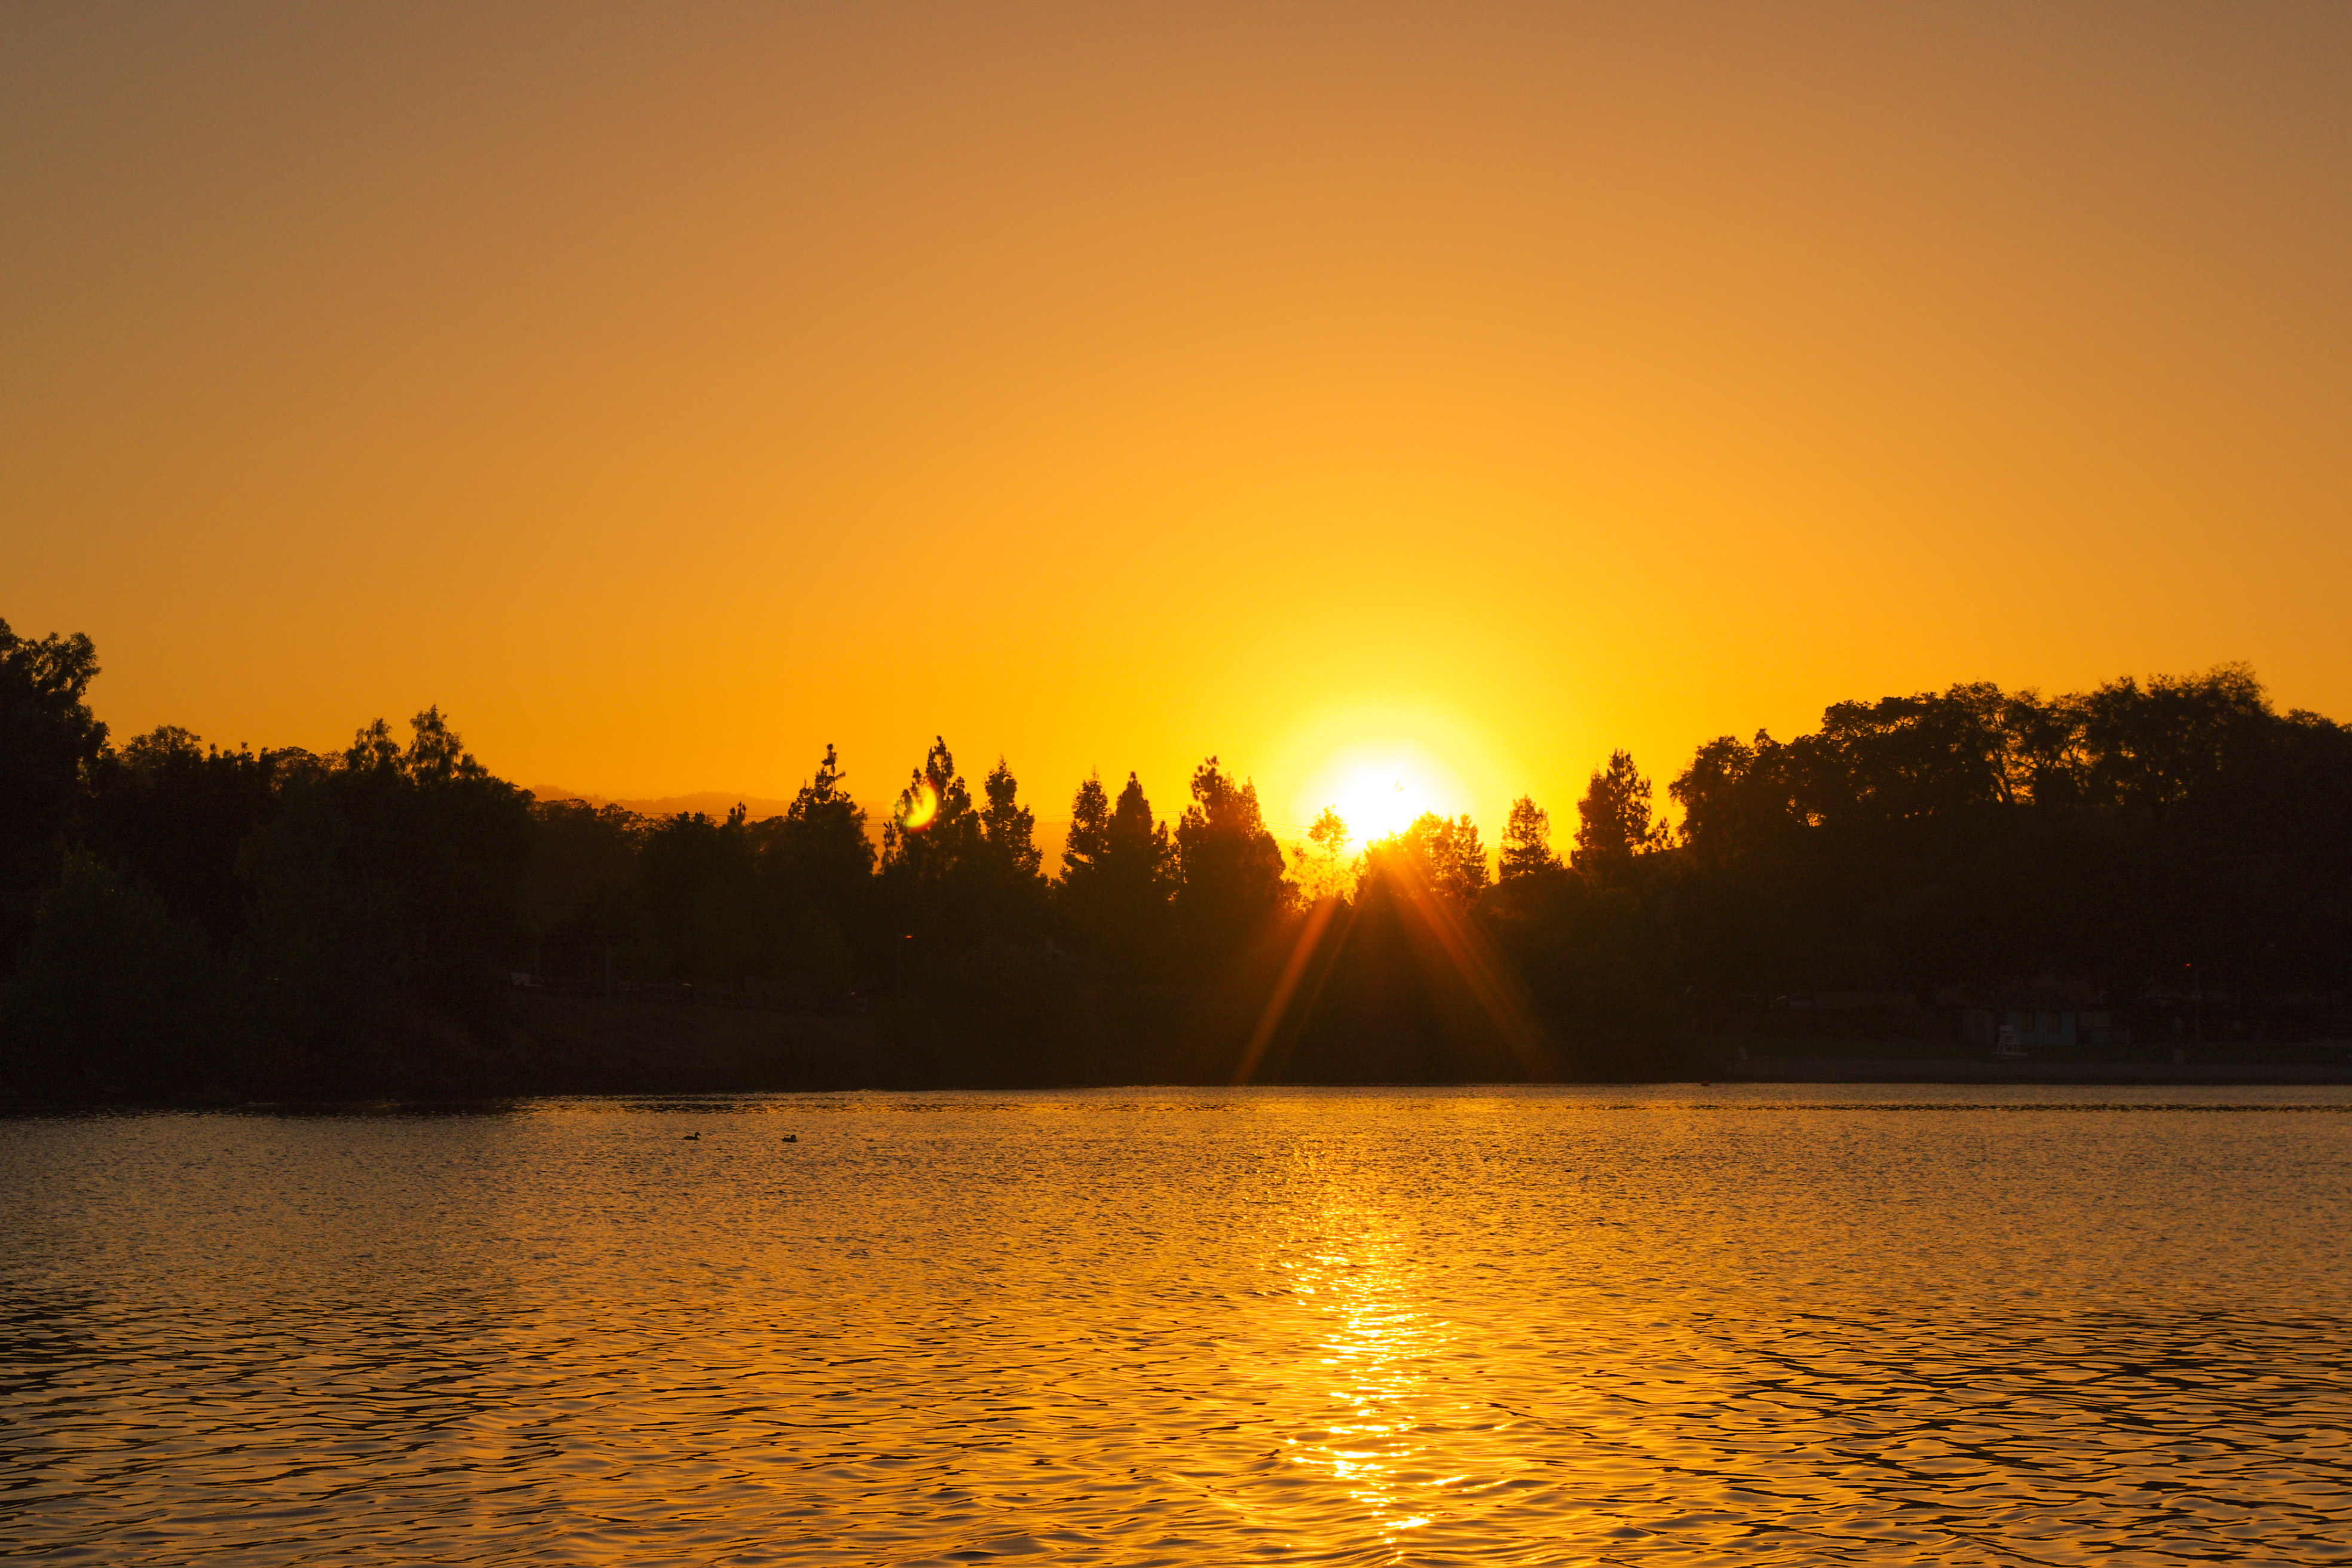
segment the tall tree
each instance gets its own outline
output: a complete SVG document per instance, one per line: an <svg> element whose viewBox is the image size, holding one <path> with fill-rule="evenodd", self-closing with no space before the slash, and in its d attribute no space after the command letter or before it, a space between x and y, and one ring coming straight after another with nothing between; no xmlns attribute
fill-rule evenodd
<svg viewBox="0 0 2352 1568"><path fill-rule="evenodd" d="M895 923L894 940L913 939L909 952L919 973L931 973L943 955L965 950L990 935L982 918L986 874L982 820L943 737L936 738L922 765L913 770L886 826L880 861L881 884L887 910Z"/></svg>
<svg viewBox="0 0 2352 1568"><path fill-rule="evenodd" d="M89 683L99 671L93 644L86 635L51 635L38 640L18 637L0 620L0 969L5 969L30 928L40 897L58 879L67 826L75 810L81 774L102 753L108 731L84 700Z"/></svg>
<svg viewBox="0 0 2352 1568"><path fill-rule="evenodd" d="M766 911L758 856L744 806L739 803L721 821L702 813L679 813L654 824L646 834L639 859L639 876L656 978L696 983L735 982L764 976L775 959Z"/></svg>
<svg viewBox="0 0 2352 1568"><path fill-rule="evenodd" d="M1073 802L1073 826L1064 858L1065 872L1056 897L1062 927L1076 944L1096 953L1113 972L1131 978L1155 972L1163 964L1167 919L1172 885L1173 848L1165 825L1158 821L1136 774L1131 772L1113 805L1097 774L1081 784Z"/></svg>
<svg viewBox="0 0 2352 1568"><path fill-rule="evenodd" d="M1790 743L1790 769L1809 817L1841 834L1881 835L1902 825L1938 819L1947 824L1979 808L2011 803L2008 738L2002 727L2004 699L1996 687L1980 683L1953 686L1948 691L1834 704L1825 710L1821 731Z"/></svg>
<svg viewBox="0 0 2352 1568"><path fill-rule="evenodd" d="M482 1032L497 1027L498 994L523 942L522 897L532 848L529 795L488 773L464 748L436 708L415 715L404 747L382 719L362 730L338 760L275 752L282 781L279 808L240 858L253 886L252 952L265 983L257 1007L286 1072L317 1074L331 1085L406 1078L427 1070L414 1064L446 1055L441 1034L415 1020L417 1008Z"/></svg>
<svg viewBox="0 0 2352 1568"><path fill-rule="evenodd" d="M1297 891L1285 878L1285 860L1278 844L1265 826L1254 783L1234 780L1213 754L1197 768L1192 782L1192 800L1174 830L1178 875L1175 904L1197 948L1214 949L1232 946L1249 937L1267 920L1293 903Z"/></svg>
<svg viewBox="0 0 2352 1568"><path fill-rule="evenodd" d="M1042 857L1034 841L1034 819L1033 810L1018 804L1018 784L1003 755L984 781L983 792L987 804L980 811L984 839L1003 868L1020 882L1029 882L1040 877Z"/></svg>
<svg viewBox="0 0 2352 1568"><path fill-rule="evenodd" d="M2087 794L2095 803L2153 811L2170 811L2219 792L2234 759L2248 759L2274 721L2266 695L2252 670L2242 665L2223 665L2197 677L2154 677L2145 688L2127 676L2074 700L2088 763Z"/></svg>
<svg viewBox="0 0 2352 1568"><path fill-rule="evenodd" d="M1570 866L1590 879L1605 882L1623 874L1636 857L1664 846L1664 826L1652 824L1652 784L1640 773L1630 752L1615 751L1606 767L1591 774L1587 793L1578 805L1580 821Z"/></svg>
<svg viewBox="0 0 2352 1568"><path fill-rule="evenodd" d="M1064 879L1082 879L1095 872L1107 847L1111 812L1110 801L1097 772L1081 784L1073 799L1071 822L1063 852Z"/></svg>
<svg viewBox="0 0 2352 1568"><path fill-rule="evenodd" d="M982 905L978 917L1001 939L1027 939L1041 930L1048 894L1042 870L1042 855L1034 841L1034 812L1019 803L1017 781L1002 755L983 782L984 805L980 808L982 886L977 889Z"/></svg>
<svg viewBox="0 0 2352 1568"><path fill-rule="evenodd" d="M1506 882L1558 870L1560 862L1549 845L1549 814L1536 805L1530 796L1522 795L1512 805L1500 847L1499 879Z"/></svg>
<svg viewBox="0 0 2352 1568"><path fill-rule="evenodd" d="M898 873L927 883L943 880L966 865L981 837L981 825L967 786L942 737L936 737L922 764L911 771L908 784L900 795L885 831L880 862L886 874Z"/></svg>
<svg viewBox="0 0 2352 1568"><path fill-rule="evenodd" d="M771 879L782 884L788 901L796 907L822 910L846 931L851 929L870 884L876 856L866 831L866 812L851 798L835 746L829 742L811 779L799 789L782 818L768 826L766 858Z"/></svg>
<svg viewBox="0 0 2352 1568"><path fill-rule="evenodd" d="M1107 880L1122 890L1122 896L1133 901L1166 902L1172 889L1174 851L1166 825L1157 821L1136 773L1130 772L1108 819L1100 864Z"/></svg>
<svg viewBox="0 0 2352 1568"><path fill-rule="evenodd" d="M1790 776L1786 748L1760 729L1749 743L1727 735L1700 745L1688 767L1669 786L1670 795L1683 810L1683 836L1695 858L1714 866L1790 854L1809 826Z"/></svg>
<svg viewBox="0 0 2352 1568"><path fill-rule="evenodd" d="M1443 886L1454 896L1466 902L1475 900L1492 882L1491 868L1477 826L1466 812L1439 827L1433 846L1439 854Z"/></svg>
<svg viewBox="0 0 2352 1568"><path fill-rule="evenodd" d="M152 886L175 918L197 921L217 947L226 949L243 926L247 894L236 870L240 849L274 810L278 767L272 753L204 748L193 733L175 726L161 726L117 750L110 749L87 769L81 834L85 847L121 870Z"/></svg>
<svg viewBox="0 0 2352 1568"><path fill-rule="evenodd" d="M534 968L568 981L602 980L606 951L636 942L644 925L639 875L642 847L654 825L623 806L576 800L534 801L531 806L531 856L523 904L533 937Z"/></svg>

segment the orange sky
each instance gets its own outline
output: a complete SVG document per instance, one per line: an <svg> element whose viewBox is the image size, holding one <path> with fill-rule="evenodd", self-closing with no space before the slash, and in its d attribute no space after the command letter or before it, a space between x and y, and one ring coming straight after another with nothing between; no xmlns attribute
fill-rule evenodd
<svg viewBox="0 0 2352 1568"><path fill-rule="evenodd" d="M862 796L888 795L938 730L973 772L1002 750L1048 816L1088 768L1139 770L1163 812L1208 750L1257 778L1277 823L1304 820L1336 754L1412 753L1494 834L1523 788L1567 816L1587 771L1622 744L1663 781L1714 733L1809 727L1825 702L1980 678L2053 688L2249 658L2282 701L2352 718L2352 9L2339 5L1898 7L843 6L106 6L0 8L0 610L19 632L87 629L107 665L94 699L120 737L169 721L225 742L340 744L359 721L440 702L486 762L518 781L641 796L710 787L784 795L836 740Z"/></svg>

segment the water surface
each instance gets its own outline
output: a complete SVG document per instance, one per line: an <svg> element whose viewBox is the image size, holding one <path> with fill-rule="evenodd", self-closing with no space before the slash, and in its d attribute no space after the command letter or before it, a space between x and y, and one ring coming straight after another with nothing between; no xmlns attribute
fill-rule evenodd
<svg viewBox="0 0 2352 1568"><path fill-rule="evenodd" d="M2352 1556L2352 1380L2344 1370L2352 1130L2344 1090L1745 1086L1736 1089L1113 1092L530 1101L477 1113L200 1113L0 1121L0 1556L116 1563L1302 1563L2327 1562Z"/></svg>

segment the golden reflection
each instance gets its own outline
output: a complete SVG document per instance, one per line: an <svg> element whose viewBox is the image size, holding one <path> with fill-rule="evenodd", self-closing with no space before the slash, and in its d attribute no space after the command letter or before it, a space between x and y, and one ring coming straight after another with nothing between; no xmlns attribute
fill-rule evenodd
<svg viewBox="0 0 2352 1568"><path fill-rule="evenodd" d="M1403 1243L1361 1214L1335 1214L1317 1244L1286 1264L1297 1299L1324 1321L1317 1355L1301 1372L1302 1381L1318 1386L1329 1412L1322 1426L1288 1438L1293 1463L1331 1477L1366 1513L1366 1522L1387 1537L1429 1526L1444 1489L1465 1479L1438 1473L1444 1458L1433 1451L1430 1426L1422 1419L1430 1395L1427 1370L1453 1341L1448 1326L1423 1309L1418 1272Z"/></svg>

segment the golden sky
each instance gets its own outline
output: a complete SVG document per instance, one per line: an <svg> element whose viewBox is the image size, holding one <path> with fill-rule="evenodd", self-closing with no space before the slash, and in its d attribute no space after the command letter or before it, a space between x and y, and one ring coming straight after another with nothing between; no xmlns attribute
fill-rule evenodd
<svg viewBox="0 0 2352 1568"><path fill-rule="evenodd" d="M88 630L107 665L94 699L120 737L170 721L224 742L340 744L362 720L440 703L487 763L518 781L634 795L715 788L786 795L834 740L864 797L887 796L939 731L971 772L1003 752L1047 816L1088 770L1139 771L1163 812L1208 751L1256 778L1278 825L1304 821L1342 772L1417 769L1429 804L1473 809L1492 837L1522 789L1565 816L1592 766L1623 745L1663 781L1716 733L1809 728L1825 702L1978 679L2052 689L2248 658L2282 701L2351 718L2352 8L2341 5L1904 6L126 5L17 3L0 11L0 603L17 631Z"/></svg>

